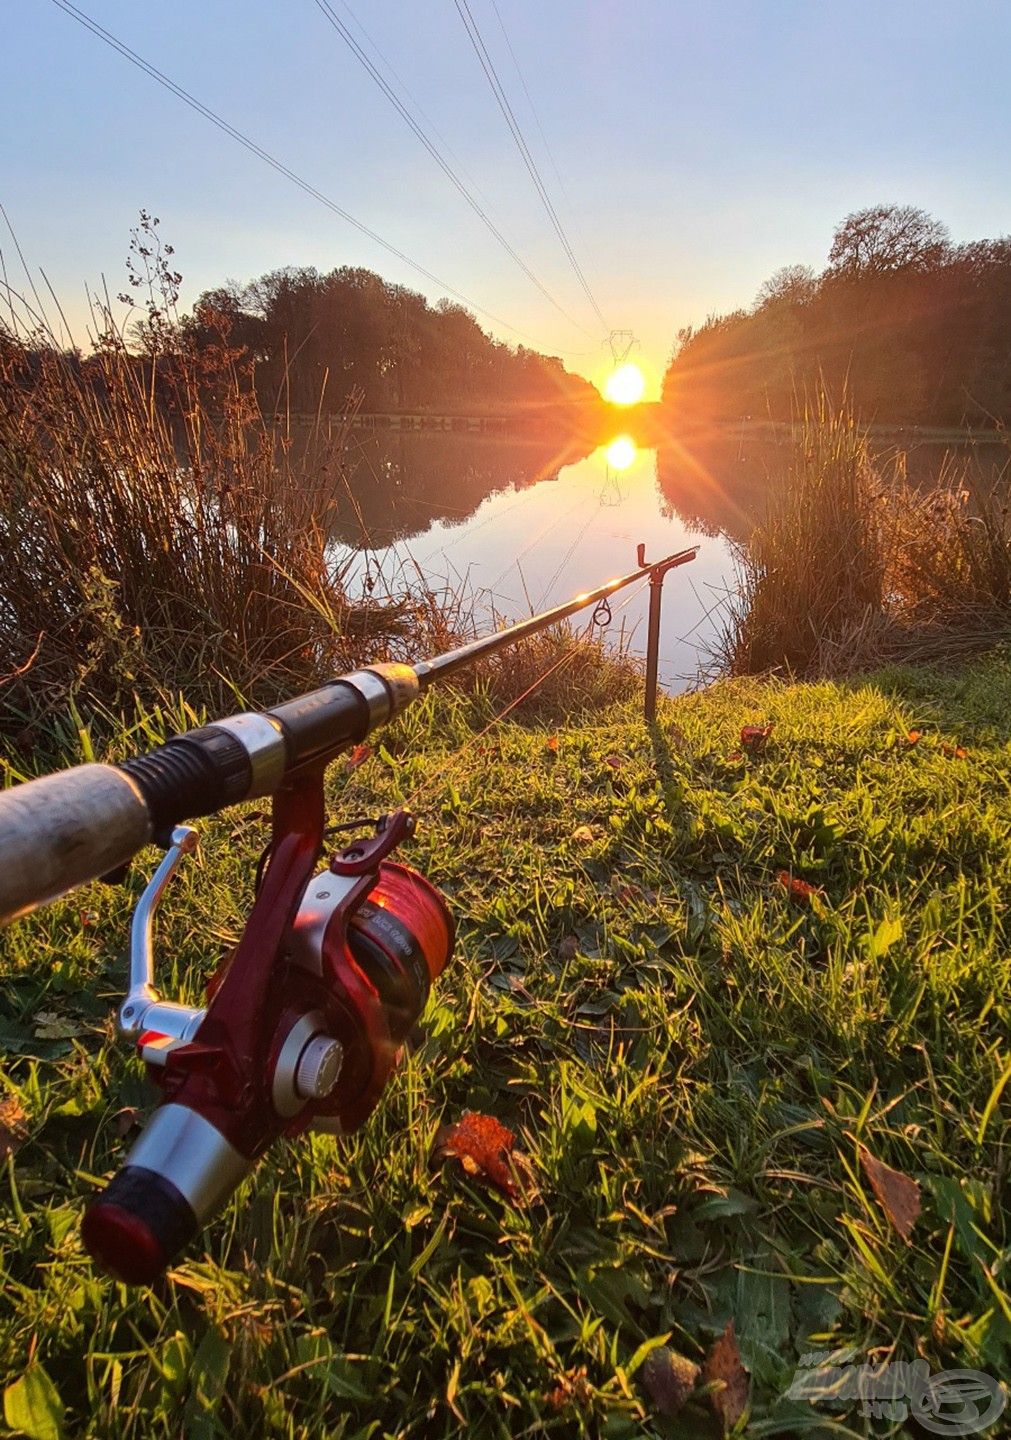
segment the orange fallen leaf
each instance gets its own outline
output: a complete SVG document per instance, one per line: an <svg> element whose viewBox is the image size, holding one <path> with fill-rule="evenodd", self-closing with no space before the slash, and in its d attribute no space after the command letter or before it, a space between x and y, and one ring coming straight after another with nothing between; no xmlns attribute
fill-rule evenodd
<svg viewBox="0 0 1011 1440"><path fill-rule="evenodd" d="M775 725L771 722L763 726L759 725L746 725L742 727L740 734L740 742L743 749L750 753L758 753L763 751Z"/></svg>
<svg viewBox="0 0 1011 1440"><path fill-rule="evenodd" d="M552 735L545 741L546 748L549 752L558 753L559 743L557 735Z"/></svg>
<svg viewBox="0 0 1011 1440"><path fill-rule="evenodd" d="M943 741L940 746L941 753L949 758L963 759L967 758L968 752L961 745L952 745Z"/></svg>
<svg viewBox="0 0 1011 1440"><path fill-rule="evenodd" d="M373 753L373 747L367 744L358 744L351 751L347 757L345 764L346 771L349 775L367 761Z"/></svg>
<svg viewBox="0 0 1011 1440"><path fill-rule="evenodd" d="M922 731L918 730L912 730L907 733L906 738L907 744L911 747L916 745L922 737Z"/></svg>
<svg viewBox="0 0 1011 1440"><path fill-rule="evenodd" d="M553 1410L558 1412L572 1405L585 1409L592 1398L592 1389L587 1379L587 1366L581 1366L564 1372L560 1375L556 1384L546 1397L546 1404Z"/></svg>
<svg viewBox="0 0 1011 1440"><path fill-rule="evenodd" d="M798 904L809 904L816 899L823 899L824 895L822 890L799 877L794 876L788 871L782 870L777 873L777 882L786 889L790 899Z"/></svg>
<svg viewBox="0 0 1011 1440"><path fill-rule="evenodd" d="M743 1366L735 1335L734 1320L730 1319L721 1337L710 1348L703 1367L703 1375L706 1383L723 1382L708 1396L711 1407L723 1426L725 1432L729 1432L743 1415L748 1403L748 1376Z"/></svg>
<svg viewBox="0 0 1011 1440"><path fill-rule="evenodd" d="M16 1152L27 1136L27 1115L17 1098L11 1094L0 1100L0 1162L5 1162L9 1156Z"/></svg>
<svg viewBox="0 0 1011 1440"><path fill-rule="evenodd" d="M458 1159L467 1173L487 1181L511 1200L522 1199L522 1193L516 1181L519 1170L529 1175L529 1163L522 1154L514 1149L515 1134L494 1117L466 1111L457 1123L442 1127L437 1135L433 1152L433 1161L440 1162L451 1156Z"/></svg>
<svg viewBox="0 0 1011 1440"><path fill-rule="evenodd" d="M679 1413L693 1392L700 1374L699 1365L667 1346L660 1346L650 1352L643 1364L642 1371L643 1384L658 1412L665 1417L672 1417Z"/></svg>
<svg viewBox="0 0 1011 1440"><path fill-rule="evenodd" d="M864 1145L860 1145L861 1165L874 1193L886 1216L904 1241L908 1244L913 1225L921 1212L920 1187L916 1180L886 1165L875 1158Z"/></svg>
<svg viewBox="0 0 1011 1440"><path fill-rule="evenodd" d="M576 828L572 833L571 839L575 842L581 844L591 844L595 841L596 837L594 830L589 825L583 825Z"/></svg>

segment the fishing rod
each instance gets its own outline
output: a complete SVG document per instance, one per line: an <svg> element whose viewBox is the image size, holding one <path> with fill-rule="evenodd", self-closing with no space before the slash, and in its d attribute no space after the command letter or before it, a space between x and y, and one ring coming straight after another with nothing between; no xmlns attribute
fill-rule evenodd
<svg viewBox="0 0 1011 1440"><path fill-rule="evenodd" d="M91 879L121 879L132 856L151 842L166 852L138 902L132 920L128 993L118 1013L118 1032L134 1044L162 1096L124 1166L86 1211L81 1232L99 1266L128 1283L150 1284L209 1221L278 1136L314 1129L342 1135L357 1129L374 1109L432 985L450 959L456 931L444 899L424 876L390 857L416 826L405 810L332 828L356 833L317 871L327 836L324 793L325 769L338 754L396 716L432 685L647 578L656 596L665 573L695 559L697 546L648 564L639 546L639 568L546 611L424 661L370 665L263 712L244 712L180 734L148 753L113 764L88 764L13 786L0 795L0 925ZM196 848L196 832L184 822L247 800L272 795L271 836L257 873L255 898L242 936L207 984L207 1005L197 1008L162 999L154 985L153 920L160 899L182 859Z"/></svg>

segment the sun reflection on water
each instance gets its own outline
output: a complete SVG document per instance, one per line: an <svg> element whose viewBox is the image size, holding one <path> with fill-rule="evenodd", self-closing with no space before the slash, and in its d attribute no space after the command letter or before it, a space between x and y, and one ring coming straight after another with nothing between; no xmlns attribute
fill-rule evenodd
<svg viewBox="0 0 1011 1440"><path fill-rule="evenodd" d="M615 438L607 447L606 452L607 463L611 469L618 471L627 470L633 463L637 454L637 448L633 440L628 435L622 435Z"/></svg>

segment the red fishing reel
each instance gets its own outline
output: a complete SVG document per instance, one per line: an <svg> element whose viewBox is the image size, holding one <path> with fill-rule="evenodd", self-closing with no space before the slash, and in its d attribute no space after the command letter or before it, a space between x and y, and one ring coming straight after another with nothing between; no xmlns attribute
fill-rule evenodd
<svg viewBox="0 0 1011 1440"><path fill-rule="evenodd" d="M139 902L133 924L130 992L120 1011L120 1029L134 1040L163 1098L122 1169L89 1208L81 1226L85 1245L101 1267L129 1283L150 1283L213 1216L276 1138L314 1128L345 1134L361 1125L376 1105L409 1032L424 1009L430 986L451 958L454 924L442 896L422 875L388 858L415 825L403 810L383 818L371 836L351 841L314 875L323 841L322 770L295 778L275 795L273 833L257 897L242 937L208 986L209 1003L203 1011L160 1000L153 987L151 936L153 911L173 869L196 841L192 831L177 828L165 859Z"/></svg>

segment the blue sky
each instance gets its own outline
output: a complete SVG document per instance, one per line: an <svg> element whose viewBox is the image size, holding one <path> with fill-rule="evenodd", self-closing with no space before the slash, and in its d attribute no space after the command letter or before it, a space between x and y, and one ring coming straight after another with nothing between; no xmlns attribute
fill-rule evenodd
<svg viewBox="0 0 1011 1440"><path fill-rule="evenodd" d="M490 0L470 3L579 259L609 324L637 332L646 368L659 375L678 327L750 301L762 280L784 262L824 263L835 223L851 210L880 201L919 204L947 222L956 241L1010 232L1011 6L1003 0L847 0L846 4L793 0L496 0L563 183L545 150ZM332 1L342 19L362 22L498 225L589 336L565 321L503 252L420 146L311 0L81 1L92 17L385 238L582 373L602 377L600 330L521 163L451 0ZM0 95L0 196L30 262L45 269L75 329L84 331L85 283L120 289L130 229L142 205L159 215L185 275L184 302L226 278L247 279L283 264L365 264L436 299L438 291L198 117L46 0L22 0L5 10L4 82ZM0 231L8 271L14 266L9 237Z"/></svg>

